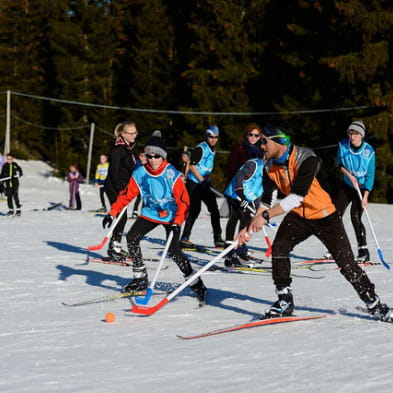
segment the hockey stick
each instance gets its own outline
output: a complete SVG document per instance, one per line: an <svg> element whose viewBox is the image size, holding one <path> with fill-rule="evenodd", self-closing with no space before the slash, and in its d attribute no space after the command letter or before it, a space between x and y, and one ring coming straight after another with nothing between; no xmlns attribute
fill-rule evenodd
<svg viewBox="0 0 393 393"><path fill-rule="evenodd" d="M98 250L102 249L105 244L111 236L115 227L126 210L128 206L129 205L126 205L117 217L114 223L113 222L110 229L100 244L96 245L92 245L87 247L88 251Z"/></svg>
<svg viewBox="0 0 393 393"><path fill-rule="evenodd" d="M172 241L173 236L173 232L171 230L170 232L163 252L153 280L150 285L145 296L138 296L134 299L137 304L144 305L148 304L153 293L154 288L160 271L167 254Z"/></svg>
<svg viewBox="0 0 393 393"><path fill-rule="evenodd" d="M146 306L132 305L131 311L138 314L149 315L153 314L166 305L169 301L180 293L183 289L189 285L199 277L219 260L223 257L235 247L236 247L239 241L235 241L218 255L205 265L197 272L188 279L181 285L167 296L154 306Z"/></svg>
<svg viewBox="0 0 393 393"><path fill-rule="evenodd" d="M363 207L364 211L365 211L366 215L369 225L370 228L376 244L377 246L377 251L380 259L385 268L389 270L390 269L390 265L384 260L384 257L379 245L374 229L366 207ZM355 186L357 187L355 187L359 196L361 203L362 201L362 195L358 185Z"/></svg>
<svg viewBox="0 0 393 393"><path fill-rule="evenodd" d="M272 245L270 239L267 234L265 229L263 226L262 230L263 229L265 240L268 247L266 251L265 256L268 257L271 255L272 249ZM218 191L212 187L210 187L211 191L217 195L224 198L225 196ZM255 216L256 210L254 209L249 205L247 205L247 208L253 216ZM236 199L237 199L240 203L241 199L238 195Z"/></svg>

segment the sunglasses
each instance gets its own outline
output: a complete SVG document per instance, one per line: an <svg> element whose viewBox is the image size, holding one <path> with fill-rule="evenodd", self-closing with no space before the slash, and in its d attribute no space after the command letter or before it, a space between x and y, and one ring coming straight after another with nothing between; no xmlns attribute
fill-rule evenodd
<svg viewBox="0 0 393 393"><path fill-rule="evenodd" d="M217 139L220 137L212 135L208 135L207 137L213 139Z"/></svg>
<svg viewBox="0 0 393 393"><path fill-rule="evenodd" d="M149 159L154 159L152 158L156 159L161 158L161 156L157 154L151 155L153 154L146 154L146 158Z"/></svg>
<svg viewBox="0 0 393 393"><path fill-rule="evenodd" d="M260 134L248 133L249 138L250 137L254 137L256 138L260 137Z"/></svg>

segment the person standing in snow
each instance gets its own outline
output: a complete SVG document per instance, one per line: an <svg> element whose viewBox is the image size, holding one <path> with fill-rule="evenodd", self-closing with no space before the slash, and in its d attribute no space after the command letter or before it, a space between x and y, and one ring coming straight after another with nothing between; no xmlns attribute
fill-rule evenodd
<svg viewBox="0 0 393 393"><path fill-rule="evenodd" d="M114 132L115 140L111 148L109 156L109 164L108 175L105 182L104 188L111 205L116 201L120 193L127 185L133 172L136 162L134 154L134 150L138 133L135 123L130 121L126 121L116 125ZM118 261L122 261L127 257L128 253L122 249L121 241L123 232L127 221L127 212L125 212L117 224L110 239L107 252L109 256Z"/></svg>
<svg viewBox="0 0 393 393"><path fill-rule="evenodd" d="M110 227L115 217L140 193L143 203L142 211L127 234L128 251L132 261L134 278L124 289L125 292L140 291L146 290L148 286L148 277L146 268L143 261L140 242L145 235L161 224L165 227L167 237L172 230L173 236L169 250L170 255L184 275L187 280L194 272L191 265L179 247L180 228L185 219L189 206L189 197L180 171L166 161L167 155L167 148L160 131L155 131L146 145L144 150L147 160L146 164L137 168L133 173L127 187L119 195L108 214L103 220L103 227ZM206 288L200 278L190 285L202 304L205 300Z"/></svg>
<svg viewBox="0 0 393 393"><path fill-rule="evenodd" d="M249 241L253 233L260 231L263 225L269 222L270 218L286 214L277 231L272 247L272 274L278 299L266 313L265 317L286 316L292 315L294 308L294 302L291 288L290 263L289 254L296 245L313 235L322 241L335 260L341 273L352 286L366 305L369 313L384 321L393 322L393 310L381 302L375 291L375 287L367 275L356 262L351 247L349 240L338 212L327 190L327 183L320 158L316 156L312 150L292 144L289 134L282 128L272 125L264 126L261 141L261 145L265 152L265 168L263 178L264 191L262 195L262 202L266 205L260 207L248 227L243 229L237 237L239 244ZM278 203L268 208L264 207L271 205L273 192L278 189L286 196Z"/></svg>
<svg viewBox="0 0 393 393"><path fill-rule="evenodd" d="M139 206L141 201L141 197L139 193L134 203L133 210L131 216L133 218L137 218L139 214ZM145 165L147 161L146 158L144 151L143 151L139 153L138 158L136 162L135 169L139 167L140 166Z"/></svg>
<svg viewBox="0 0 393 393"><path fill-rule="evenodd" d="M361 263L369 261L370 257L366 239L366 230L364 225L361 220L363 210L367 207L369 195L373 188L375 176L375 152L372 146L364 141L366 128L363 122L360 120L351 123L347 130L348 137L339 142L339 148L337 154L337 162L340 170L343 176L343 181L337 195L335 202L337 208L342 218L348 205L351 204L350 214L352 223L358 244L358 252L357 261ZM362 196L361 201L357 189L360 189Z"/></svg>
<svg viewBox="0 0 393 393"><path fill-rule="evenodd" d="M202 201L205 203L210 214L211 222L213 229L214 243L216 247L224 247L225 243L221 236L222 231L220 221L220 216L218 207L216 197L211 188L210 177L214 167L215 149L219 136L219 130L217 126L213 125L206 130L205 134L206 140L196 146L191 155L191 160L186 183L188 192L190 196L190 211L185 223L181 240L181 246L184 248L194 248L195 246L190 240L192 228L201 211L201 205Z"/></svg>
<svg viewBox="0 0 393 393"><path fill-rule="evenodd" d="M253 216L260 204L260 198L263 191L262 180L264 163L261 157L249 160L241 167L225 189L224 194L227 200L229 209L229 216L226 228L226 242L229 243L233 240L235 233L237 224L239 223L239 230L249 225ZM229 267L236 266L241 266L249 260L247 246L244 244L235 250L231 250L227 255L225 259L225 266Z"/></svg>
<svg viewBox="0 0 393 393"><path fill-rule="evenodd" d="M79 186L84 180L83 176L78 170L77 164L72 164L69 168L69 172L66 177L66 179L69 183L69 196L70 194L69 203L69 210L81 210L82 206L79 190ZM76 204L76 208L74 208L74 201Z"/></svg>
<svg viewBox="0 0 393 393"><path fill-rule="evenodd" d="M95 186L100 188L99 189L99 193L101 205L101 208L97 209L96 212L106 212L105 193L104 186L106 178L107 178L109 165L107 155L101 153L100 158L100 162L97 166L96 168L95 179Z"/></svg>
<svg viewBox="0 0 393 393"><path fill-rule="evenodd" d="M15 156L11 153L8 153L6 157L7 161L3 166L1 172L0 178L10 178L2 182L5 192L7 199L7 203L9 210L6 215L9 216L16 214L17 216L21 216L21 206L19 198L19 177L23 176L23 171L21 167L14 161Z"/></svg>

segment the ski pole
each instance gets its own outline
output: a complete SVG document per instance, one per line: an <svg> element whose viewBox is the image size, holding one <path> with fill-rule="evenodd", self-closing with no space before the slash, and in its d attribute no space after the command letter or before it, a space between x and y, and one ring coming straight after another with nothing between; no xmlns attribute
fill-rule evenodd
<svg viewBox="0 0 393 393"><path fill-rule="evenodd" d="M122 217L126 210L128 206L129 205L126 205L117 217L114 223L112 223L111 227L106 235L102 241L102 242L97 245L92 245L87 247L88 251L98 250L102 249L105 244L111 236L113 232L113 231L120 219Z"/></svg>
<svg viewBox="0 0 393 393"><path fill-rule="evenodd" d="M163 307L172 299L180 293L183 289L189 285L199 277L219 260L227 254L234 248L238 245L238 241L235 241L225 249L218 255L205 265L197 272L188 279L185 282L154 306L148 306L132 305L131 311L138 314L149 315L153 314Z"/></svg>
<svg viewBox="0 0 393 393"><path fill-rule="evenodd" d="M366 207L363 207L364 211L365 211L366 215L369 225L370 228L376 244L377 246L377 251L380 259L385 268L389 270L390 269L390 265L384 260L384 257L379 245L374 229ZM355 187L359 196L361 203L362 201L362 195L358 185L355 186L357 187Z"/></svg>
<svg viewBox="0 0 393 393"><path fill-rule="evenodd" d="M148 304L153 293L154 288L160 271L167 254L172 241L173 236L173 232L171 231L170 231L165 247L158 266L154 277L153 280L150 285L145 296L138 296L134 299L137 304L145 305Z"/></svg>
<svg viewBox="0 0 393 393"><path fill-rule="evenodd" d="M0 181L5 181L11 179L11 177L4 177L6 178L1 178Z"/></svg>
<svg viewBox="0 0 393 393"><path fill-rule="evenodd" d="M225 198L224 194L220 193L219 191L212 187L210 187L210 190L218 196L224 198Z"/></svg>

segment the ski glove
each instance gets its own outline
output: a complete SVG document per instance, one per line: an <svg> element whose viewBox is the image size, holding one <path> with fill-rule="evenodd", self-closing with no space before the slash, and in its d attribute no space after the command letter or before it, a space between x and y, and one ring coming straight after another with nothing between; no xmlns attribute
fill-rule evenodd
<svg viewBox="0 0 393 393"><path fill-rule="evenodd" d="M255 204L244 199L240 201L240 206L241 208L243 213L247 213L253 216L254 214L255 216L256 209Z"/></svg>
<svg viewBox="0 0 393 393"><path fill-rule="evenodd" d="M109 228L112 224L114 219L114 217L109 214L106 214L102 222L102 225L104 229L107 227Z"/></svg>

